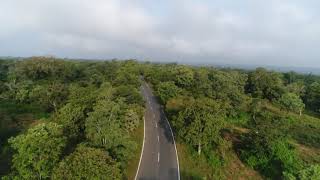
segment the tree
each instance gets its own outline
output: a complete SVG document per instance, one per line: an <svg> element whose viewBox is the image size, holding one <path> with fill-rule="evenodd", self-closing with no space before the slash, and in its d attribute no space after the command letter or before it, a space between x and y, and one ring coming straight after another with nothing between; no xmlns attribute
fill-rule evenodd
<svg viewBox="0 0 320 180"><path fill-rule="evenodd" d="M69 95L67 99L68 99L68 103L76 104L80 106L84 106L85 107L85 111L87 112L91 111L99 93L98 94L98 90L96 87L92 86L82 87L78 85L70 85L69 88ZM100 89L99 90L103 90L101 89ZM102 91L99 91L100 92Z"/></svg>
<svg viewBox="0 0 320 180"><path fill-rule="evenodd" d="M284 87L281 74L279 73L273 72L269 72L265 69L263 68L258 68L253 72L249 74L249 78L247 86L247 91L253 95L254 97L265 98L271 101L275 99L279 99L284 91Z"/></svg>
<svg viewBox="0 0 320 180"><path fill-rule="evenodd" d="M53 172L52 179L68 179L72 180L83 179L121 179L121 176L119 166L106 152L101 149L86 147L80 144L72 154L64 158L58 165Z"/></svg>
<svg viewBox="0 0 320 180"><path fill-rule="evenodd" d="M301 97L303 97L305 95L305 91L306 92L304 83L301 81L297 81L299 82L295 82L290 84L286 86L287 91L291 93L293 93Z"/></svg>
<svg viewBox="0 0 320 180"><path fill-rule="evenodd" d="M128 104L138 104L143 105L144 103L143 99L138 89L136 88L132 85L122 85L117 87L116 86L114 96L121 97L125 98L125 102Z"/></svg>
<svg viewBox="0 0 320 180"><path fill-rule="evenodd" d="M126 159L131 156L132 149L136 148L136 146L129 138L127 134L121 127L121 108L118 103L112 101L106 100L97 101L97 105L94 107L94 111L90 113L86 121L85 128L86 126L86 136L90 142L94 145L98 147L103 147L109 151L111 156L122 160Z"/></svg>
<svg viewBox="0 0 320 180"><path fill-rule="evenodd" d="M85 111L85 107L77 104L69 103L68 103L57 112L54 118L58 123L63 124L64 134L70 138L75 138L81 136L84 131L85 127L85 120L86 116Z"/></svg>
<svg viewBox="0 0 320 180"><path fill-rule="evenodd" d="M18 78L18 79L22 79L37 80L43 79L58 80L56 79L64 80L73 79L75 74L75 68L73 63L64 61L53 57L32 57L17 62L15 65L14 72Z"/></svg>
<svg viewBox="0 0 320 180"><path fill-rule="evenodd" d="M267 133L260 131L253 131L241 137L243 138L243 145L240 150L241 154L240 155L243 160L251 167L260 171L263 175L272 179L276 178L283 176L290 176L290 174L294 174L302 167L302 163L297 153L294 148L289 142L288 138L273 136L273 138L269 138Z"/></svg>
<svg viewBox="0 0 320 180"><path fill-rule="evenodd" d="M192 85L194 78L194 74L193 70L189 67L185 66L176 66L173 73L175 78L175 83L180 87L190 87L188 86Z"/></svg>
<svg viewBox="0 0 320 180"><path fill-rule="evenodd" d="M194 96L195 97L199 97L204 96L202 95L209 96L212 92L212 84L210 80L209 79L209 70L205 68L199 68L201 69L197 69L194 74L194 82L193 86L191 90Z"/></svg>
<svg viewBox="0 0 320 180"><path fill-rule="evenodd" d="M157 95L158 95L160 99L163 104L167 104L166 103L170 98L174 98L175 97L179 94L181 90L173 83L175 82L169 81L167 82L161 82L157 87Z"/></svg>
<svg viewBox="0 0 320 180"><path fill-rule="evenodd" d="M140 122L140 118L137 112L134 111L136 110L131 109L127 109L127 110L124 117L124 128L129 132L133 131L134 130L138 127Z"/></svg>
<svg viewBox="0 0 320 180"><path fill-rule="evenodd" d="M279 102L285 109L296 112L299 112L300 116L302 115L302 112L305 107L305 105L302 100L298 95L291 93L284 93L279 100Z"/></svg>
<svg viewBox="0 0 320 180"><path fill-rule="evenodd" d="M314 82L309 86L308 86L305 98L306 103L311 109L315 111L319 111L320 109L320 83L318 82Z"/></svg>
<svg viewBox="0 0 320 180"><path fill-rule="evenodd" d="M247 75L244 74L236 71L225 71L217 70L213 69L215 70L210 71L208 75L208 78L210 82L210 91L205 94L205 95L228 104L227 111L228 109L228 115L234 116L239 112L244 109L247 105L247 96L245 96L244 91L245 84L247 80Z"/></svg>
<svg viewBox="0 0 320 180"><path fill-rule="evenodd" d="M30 95L33 84L33 82L31 81L26 81L28 80L21 82L20 82L16 84L15 89L16 87L15 94L15 98L18 102L25 103L30 102Z"/></svg>
<svg viewBox="0 0 320 180"><path fill-rule="evenodd" d="M54 81L49 84L39 85L38 85L32 90L31 95L30 94L32 100L42 105L49 110L53 110L56 112L62 104L64 104L67 98L68 94L68 90L66 86L60 82Z"/></svg>
<svg viewBox="0 0 320 180"><path fill-rule="evenodd" d="M262 100L258 98L253 98L251 103L249 107L250 111L252 115L252 118L255 122L256 120L256 118L259 113L261 113L263 105L262 102Z"/></svg>
<svg viewBox="0 0 320 180"><path fill-rule="evenodd" d="M139 69L136 62L134 61L126 61L121 68L119 68L116 74L116 78L113 83L113 84L117 86L124 85L132 85L138 89L141 83L139 77Z"/></svg>
<svg viewBox="0 0 320 180"><path fill-rule="evenodd" d="M191 105L190 103L187 107L184 111L180 112L178 117L178 121L183 122L184 126L179 132L180 136L188 143L193 146L197 147L199 155L201 154L202 147L218 146L223 140L220 134L221 129L224 127L225 123L224 119L225 117L225 109L222 104L216 101L212 100L208 98L200 98L194 100Z"/></svg>
<svg viewBox="0 0 320 180"><path fill-rule="evenodd" d="M18 177L21 177L23 179L49 179L51 174L52 170L56 165L58 163L64 148L66 144L66 139L63 135L62 126L55 123L42 123L30 129L26 133L10 139L9 141L13 148L16 152L13 157L13 168L17 171Z"/></svg>
<svg viewBox="0 0 320 180"><path fill-rule="evenodd" d="M93 112L89 113L89 115L86 121L86 134L87 138L93 142L96 145L108 148L111 148L118 145L119 141L121 138L120 119L119 121L120 108L118 104L112 101L99 101L95 107Z"/></svg>

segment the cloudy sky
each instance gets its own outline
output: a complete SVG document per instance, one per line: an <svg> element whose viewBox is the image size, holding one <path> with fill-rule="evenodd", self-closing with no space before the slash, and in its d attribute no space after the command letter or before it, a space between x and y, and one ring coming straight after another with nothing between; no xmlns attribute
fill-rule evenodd
<svg viewBox="0 0 320 180"><path fill-rule="evenodd" d="M99 58L104 59L119 58L132 58L144 60L163 61L172 61L186 63L210 63L241 64L320 67L320 2L316 0L242 0L238 1L230 0L164 0L160 1L140 0L0 0L0 56L17 56L54 55L59 57L80 58Z"/></svg>

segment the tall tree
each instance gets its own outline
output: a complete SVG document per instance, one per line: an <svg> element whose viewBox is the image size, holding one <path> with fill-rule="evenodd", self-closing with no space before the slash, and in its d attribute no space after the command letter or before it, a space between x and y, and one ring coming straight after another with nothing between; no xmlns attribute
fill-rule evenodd
<svg viewBox="0 0 320 180"><path fill-rule="evenodd" d="M307 89L306 95L305 98L306 103L308 106L310 108L315 111L319 111L320 109L320 83L318 82L313 82Z"/></svg>
<svg viewBox="0 0 320 180"><path fill-rule="evenodd" d="M57 112L54 118L54 119L62 125L63 125L65 135L69 137L70 138L75 138L80 136L83 135L85 127L85 117L86 119L85 107L77 104L69 103L68 103Z"/></svg>
<svg viewBox="0 0 320 180"><path fill-rule="evenodd" d="M193 146L197 147L199 155L200 155L202 148L213 146L218 146L223 140L220 134L221 129L225 126L225 109L222 104L218 102L208 98L200 98L195 100L192 104L188 105L186 109L179 113L178 120L184 122L184 128L180 130L180 134L184 140Z"/></svg>
<svg viewBox="0 0 320 180"><path fill-rule="evenodd" d="M194 78L194 74L193 70L189 67L185 66L176 66L173 73L174 75L176 84L181 87L190 87L192 85Z"/></svg>
<svg viewBox="0 0 320 180"><path fill-rule="evenodd" d="M116 146L120 143L121 137L120 121L119 119L120 109L119 105L115 102L111 101L99 101L95 107L93 112L89 113L89 115L86 121L86 134L87 138L93 142L96 145L104 147L109 148Z"/></svg>
<svg viewBox="0 0 320 180"><path fill-rule="evenodd" d="M56 165L58 163L63 150L66 144L66 139L63 135L62 126L54 123L44 123L36 126L28 130L27 133L18 136L9 140L13 148L16 152L13 157L13 169L16 170L18 175L17 178L28 179L48 179L51 175L52 170Z"/></svg>
<svg viewBox="0 0 320 180"><path fill-rule="evenodd" d="M66 101L68 94L68 90L65 84L55 81L48 84L38 85L34 88L30 94L31 98L34 101L42 105L49 110L53 110L56 112Z"/></svg>
<svg viewBox="0 0 320 180"><path fill-rule="evenodd" d="M159 97L162 103L164 104L171 98L173 98L177 96L181 91L181 89L176 86L173 81L170 81L166 82L161 82L157 87L157 94Z"/></svg>
<svg viewBox="0 0 320 180"><path fill-rule="evenodd" d="M86 137L91 141L94 146L103 147L109 151L111 156L121 160L124 160L131 156L131 152L136 146L129 138L125 130L121 128L121 116L122 112L119 104L115 102L106 100L102 100L97 102L97 104L94 108L93 112L89 113L89 117L87 118L85 126L86 126Z"/></svg>
<svg viewBox="0 0 320 180"><path fill-rule="evenodd" d="M284 91L284 87L281 74L280 73L272 72L268 72L266 69L262 68L257 68L255 71L249 74L249 78L247 87L247 91L253 95L255 97L264 98L268 99L272 101L272 100L280 98Z"/></svg>
<svg viewBox="0 0 320 180"><path fill-rule="evenodd" d="M279 103L286 109L294 112L298 112L300 115L301 117L303 111L305 107L305 105L300 97L293 93L284 93L279 100Z"/></svg>
<svg viewBox="0 0 320 180"><path fill-rule="evenodd" d="M105 179L110 180L117 179L121 179L121 176L119 166L104 150L100 149L93 148L87 147L80 145L76 149L72 154L66 157L60 162L53 172L52 179L68 179L72 180L85 179Z"/></svg>

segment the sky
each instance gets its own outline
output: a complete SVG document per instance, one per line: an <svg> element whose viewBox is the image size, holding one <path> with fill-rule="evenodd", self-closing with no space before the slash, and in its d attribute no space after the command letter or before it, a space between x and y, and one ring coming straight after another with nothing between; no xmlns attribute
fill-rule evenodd
<svg viewBox="0 0 320 180"><path fill-rule="evenodd" d="M51 55L64 58L109 59L134 59L154 61L188 63L263 65L314 67L320 68L320 0L242 0L238 1L230 0L163 0L159 1L141 0L0 0L0 56L32 56Z"/></svg>

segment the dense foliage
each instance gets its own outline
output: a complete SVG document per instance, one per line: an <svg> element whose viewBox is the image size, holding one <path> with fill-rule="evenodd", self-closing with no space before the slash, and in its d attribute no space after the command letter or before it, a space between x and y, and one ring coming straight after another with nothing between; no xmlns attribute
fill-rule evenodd
<svg viewBox="0 0 320 180"><path fill-rule="evenodd" d="M298 152L300 146L313 147L319 152L320 122L318 115L320 107L319 100L320 90L319 85L320 77L311 75L301 75L293 72L281 73L259 68L253 71L247 71L227 69L220 69L205 67L192 67L173 64L159 65L146 64L143 72L147 80L151 83L164 107L174 129L179 142L188 146L190 150L189 156L196 158L200 161L204 160L213 169L207 174L198 174L182 167L182 174L190 174L183 177L189 179L205 177L209 179L222 178L229 179L223 170L232 165L230 153L235 151L237 156L248 166L258 171L266 178L277 179L306 179L314 177L317 172L308 173L303 169L320 162L318 157L313 157L313 162L307 161ZM302 178L301 172L307 176ZM237 129L242 129L242 132L237 132ZM221 169L220 174L216 169ZM309 171L317 171L316 168ZM194 154L198 154L198 158Z"/></svg>
<svg viewBox="0 0 320 180"><path fill-rule="evenodd" d="M189 179L230 179L228 167L233 167L232 162L236 158L248 168L259 172L262 178L271 179L319 179L320 147L320 76L304 75L292 72L282 73L259 68L249 71L208 67L196 67L173 64L162 64L140 63L131 60L123 61L78 61L64 60L48 57L33 57L21 60L0 60L0 175L7 179L127 179L126 169L130 160L139 154L132 154L139 147L132 134L142 123L144 111L144 102L140 93L141 75L152 87L162 105L174 131L179 147L186 147L185 156L193 158L189 165L196 164L195 169L186 169L183 165L181 170L182 178ZM183 155L179 153L179 158L184 161Z"/></svg>
<svg viewBox="0 0 320 180"><path fill-rule="evenodd" d="M24 60L8 61L1 61L0 96L1 112L0 110L1 129L10 129L14 131L6 133L1 130L1 153L0 166L5 167L11 164L11 167L1 169L1 175L7 174L3 179L119 179L126 178L125 171L131 158L136 155L131 153L138 147L137 142L131 137L134 130L140 126L144 112L144 103L140 93L140 77L139 64L130 60L121 62L115 61L98 62L92 61L67 61L49 57L33 57Z"/></svg>

